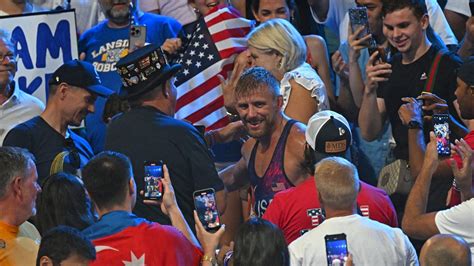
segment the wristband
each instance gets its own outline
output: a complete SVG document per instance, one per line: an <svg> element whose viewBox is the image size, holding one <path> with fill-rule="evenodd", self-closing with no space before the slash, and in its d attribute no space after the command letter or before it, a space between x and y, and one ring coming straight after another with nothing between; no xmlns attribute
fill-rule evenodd
<svg viewBox="0 0 474 266"><path fill-rule="evenodd" d="M217 264L216 263L216 261L214 257L215 256L203 255L201 259L201 263L208 261L209 262L213 265Z"/></svg>

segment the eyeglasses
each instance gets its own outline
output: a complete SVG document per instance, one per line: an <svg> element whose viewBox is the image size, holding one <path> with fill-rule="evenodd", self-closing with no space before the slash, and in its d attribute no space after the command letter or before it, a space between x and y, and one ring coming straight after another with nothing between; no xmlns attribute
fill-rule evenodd
<svg viewBox="0 0 474 266"><path fill-rule="evenodd" d="M14 55L10 53L6 54L0 54L0 64L1 62L2 64L7 57L9 61L14 61L15 59L15 55Z"/></svg>
<svg viewBox="0 0 474 266"><path fill-rule="evenodd" d="M69 137L65 139L65 144L66 148L69 152L69 161L70 165L76 169L79 169L81 165L81 161L79 153L76 147L72 138Z"/></svg>

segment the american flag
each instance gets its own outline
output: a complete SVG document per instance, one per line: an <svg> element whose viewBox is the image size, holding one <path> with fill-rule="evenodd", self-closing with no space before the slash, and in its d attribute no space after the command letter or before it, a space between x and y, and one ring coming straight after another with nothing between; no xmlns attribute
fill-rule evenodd
<svg viewBox="0 0 474 266"><path fill-rule="evenodd" d="M187 120L194 124L205 125L208 130L223 127L229 122L224 104L219 78L219 74L226 78L233 67L233 62L236 55L246 49L246 36L251 28L252 22L240 17L235 11L229 8L214 7L209 14L199 20L193 33L188 35L188 46L179 60L184 68L177 74L176 84L178 95L175 118Z"/></svg>

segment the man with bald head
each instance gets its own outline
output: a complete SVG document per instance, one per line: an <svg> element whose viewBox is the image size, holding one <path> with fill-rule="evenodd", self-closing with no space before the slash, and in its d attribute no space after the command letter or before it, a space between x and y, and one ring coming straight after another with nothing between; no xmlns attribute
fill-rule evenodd
<svg viewBox="0 0 474 266"><path fill-rule="evenodd" d="M436 266L449 265L454 266L471 265L471 254L468 243L464 239L460 237L455 235L445 234L437 234L426 241L422 248L420 255L420 264L423 266Z"/></svg>

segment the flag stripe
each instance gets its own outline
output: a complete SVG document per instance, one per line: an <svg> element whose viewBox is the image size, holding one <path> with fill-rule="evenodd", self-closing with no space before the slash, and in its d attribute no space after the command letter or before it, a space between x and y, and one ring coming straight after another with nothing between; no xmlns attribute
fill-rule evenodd
<svg viewBox="0 0 474 266"><path fill-rule="evenodd" d="M228 117L227 115L223 117L215 123L210 125L208 128L208 130L212 130L221 128L225 126L230 122Z"/></svg>
<svg viewBox="0 0 474 266"><path fill-rule="evenodd" d="M247 39L246 36L246 31L245 31L241 29L231 29L233 30L228 30L219 32L212 35L212 39L216 44L227 39L235 39L236 44L238 44L241 46L246 46Z"/></svg>
<svg viewBox="0 0 474 266"><path fill-rule="evenodd" d="M190 114L191 114L200 110L205 106L206 106L208 102L213 100L221 96L222 92L220 86L219 86L212 88L207 92L200 97L196 98L195 99L191 105L189 104L184 106L178 111L175 113L181 118L186 117Z"/></svg>
<svg viewBox="0 0 474 266"><path fill-rule="evenodd" d="M212 125L219 122L222 118L223 117L227 117L227 110L223 107L222 107L212 112L201 120L196 121L196 124L203 124Z"/></svg>
<svg viewBox="0 0 474 266"><path fill-rule="evenodd" d="M223 106L224 102L223 100L223 96L222 95L212 101L208 104L206 105L198 111L193 113L185 118L191 122L196 121L194 122L201 120L215 110Z"/></svg>

